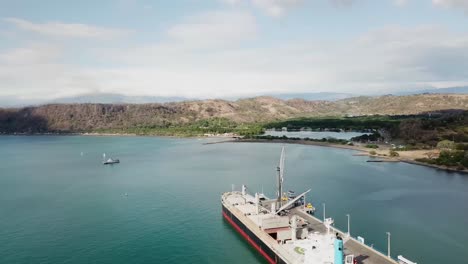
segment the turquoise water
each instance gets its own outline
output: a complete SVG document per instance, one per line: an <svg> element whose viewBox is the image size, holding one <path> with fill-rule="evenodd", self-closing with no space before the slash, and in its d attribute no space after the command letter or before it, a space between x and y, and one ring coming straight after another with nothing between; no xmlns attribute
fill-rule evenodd
<svg viewBox="0 0 468 264"><path fill-rule="evenodd" d="M354 137L361 136L369 133L353 132L343 132L321 131L289 131L291 132L285 131L279 131L267 130L264 135L279 136L279 137L284 136L290 137L305 138L319 139L331 137L331 138L342 139L348 140Z"/></svg>
<svg viewBox="0 0 468 264"><path fill-rule="evenodd" d="M245 143L234 143L203 145L206 140L156 138L152 137L2 136L0 142L0 263L265 263L221 218L220 194L235 185L247 184L251 191L264 189L266 194L273 196L275 172L281 146L277 144ZM312 187L312 194L308 197L318 208L318 216L321 217L321 203L326 202L328 215L334 217L338 227L344 229L346 225L346 214L351 213L351 234L364 236L367 242L382 250L386 249L386 231L392 232L392 255L401 254L419 263L465 263L468 246L468 176L402 163L365 163L366 157L352 156L353 151L312 146L286 145L285 187L300 192ZM100 164L103 152L119 158L122 163L114 166L104 166Z"/></svg>

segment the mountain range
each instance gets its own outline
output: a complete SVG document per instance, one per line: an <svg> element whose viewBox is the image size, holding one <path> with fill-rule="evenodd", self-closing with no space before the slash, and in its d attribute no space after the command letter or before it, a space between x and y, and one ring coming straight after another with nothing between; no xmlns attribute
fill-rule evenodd
<svg viewBox="0 0 468 264"><path fill-rule="evenodd" d="M375 97L356 97L332 101L311 101L300 99L285 100L266 96L231 101L218 99L164 103L138 104L53 104L15 109L0 109L0 132L6 133L19 132L25 132L29 133L50 131L69 132L92 131L110 129L126 129L138 127L154 128L185 125L212 118L224 118L237 123L249 123L266 122L301 117L346 116L379 115L410 115L449 109L468 110L468 94L422 94L418 95L398 96L390 95Z"/></svg>
<svg viewBox="0 0 468 264"><path fill-rule="evenodd" d="M133 104L160 103L190 101L197 100L197 98L177 97L155 96L131 96L115 93L89 93L75 96L65 97L50 100L28 99L23 99L12 96L8 96L0 97L0 107L20 107L47 104L60 104L83 103L124 104L122 103ZM293 99L301 99L311 101L321 100L322 101L334 101L361 96L381 96L384 94L374 94L366 95L355 93L318 92L312 93L272 93L263 95L286 100ZM424 94L428 93L433 94L468 94L468 86L466 87L433 88L411 91L402 91L394 93L393 95L407 95ZM226 100L233 101L244 98L242 97L237 97L235 98L220 98Z"/></svg>

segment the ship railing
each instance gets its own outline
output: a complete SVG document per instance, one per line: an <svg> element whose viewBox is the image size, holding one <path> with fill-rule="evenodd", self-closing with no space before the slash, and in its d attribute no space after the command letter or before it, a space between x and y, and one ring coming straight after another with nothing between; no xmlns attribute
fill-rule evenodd
<svg viewBox="0 0 468 264"><path fill-rule="evenodd" d="M362 241L356 237L356 238L350 235L348 237L348 233L334 226L332 226L331 229L337 232L346 239L349 239L354 241L358 243L372 251L374 251L380 255L388 259L390 259L396 263L398 263L394 258L390 256L390 257L384 252L377 248L372 245L374 244L369 245L365 243L362 243Z"/></svg>
<svg viewBox="0 0 468 264"><path fill-rule="evenodd" d="M405 258L401 255L400 255L397 257L399 264L418 264L416 263L411 261Z"/></svg>
<svg viewBox="0 0 468 264"><path fill-rule="evenodd" d="M351 236L349 235L348 237L348 233L343 231L335 226L331 226L330 230L337 233L345 239L349 239L354 241L358 243L364 247L370 250L375 252L375 253L392 261L396 264L407 264L405 263L401 263L397 262L397 260L392 257L390 257L385 253L372 245L370 245L363 243L358 239ZM323 224L324 224L323 221L312 215L307 214L307 216L308 216ZM301 212L305 214L307 213ZM409 264L412 262L408 263Z"/></svg>

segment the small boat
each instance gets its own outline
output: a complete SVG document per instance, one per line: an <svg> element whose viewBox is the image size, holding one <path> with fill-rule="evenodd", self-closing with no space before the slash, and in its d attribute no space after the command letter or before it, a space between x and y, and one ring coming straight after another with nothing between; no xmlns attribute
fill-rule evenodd
<svg viewBox="0 0 468 264"><path fill-rule="evenodd" d="M103 163L104 165L108 165L120 163L119 159L116 159L110 158L106 160L106 155L104 152L103 157Z"/></svg>
<svg viewBox="0 0 468 264"><path fill-rule="evenodd" d="M110 158L105 161L102 163L105 165L120 163L119 159L114 159Z"/></svg>

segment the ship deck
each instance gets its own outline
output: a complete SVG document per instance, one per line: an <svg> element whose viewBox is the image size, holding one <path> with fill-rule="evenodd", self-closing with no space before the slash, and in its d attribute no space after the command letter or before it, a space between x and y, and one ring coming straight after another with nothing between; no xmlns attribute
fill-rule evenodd
<svg viewBox="0 0 468 264"><path fill-rule="evenodd" d="M363 244L353 238L346 238L346 234L338 230L334 229L334 232L338 232L344 238L344 253L347 255L354 255L358 262L364 264L398 264L398 262L375 250L366 245ZM316 231L321 232L326 232L326 228L322 221L311 215L306 213L302 210L295 208L291 212L303 218L309 222L311 227Z"/></svg>
<svg viewBox="0 0 468 264"><path fill-rule="evenodd" d="M277 254L290 263L309 263L304 261L304 255L296 251L304 242L300 240L279 245L273 238L268 235L269 231L260 229L261 221L266 218L273 219L271 214L257 214L255 205L254 204L255 198L249 194L241 195L240 192L232 192L223 194L226 204L237 218L242 220L247 227L255 233L260 238L266 242L273 250ZM354 255L355 259L361 264L397 264L399 263L376 250L360 242L353 238L348 238L346 234L337 229L333 228L332 234L339 233L343 238L345 255ZM292 217L292 215L296 215L308 222L311 233L322 234L327 234L327 229L323 222L317 218L307 213L305 208L297 207L289 211L289 215L284 217ZM321 259L323 263L333 262L324 257L331 254L327 253L327 249L316 250L314 259ZM316 238L324 239L328 239L321 234ZM274 216L273 218L282 218L279 216ZM267 210L263 206L261 210Z"/></svg>

